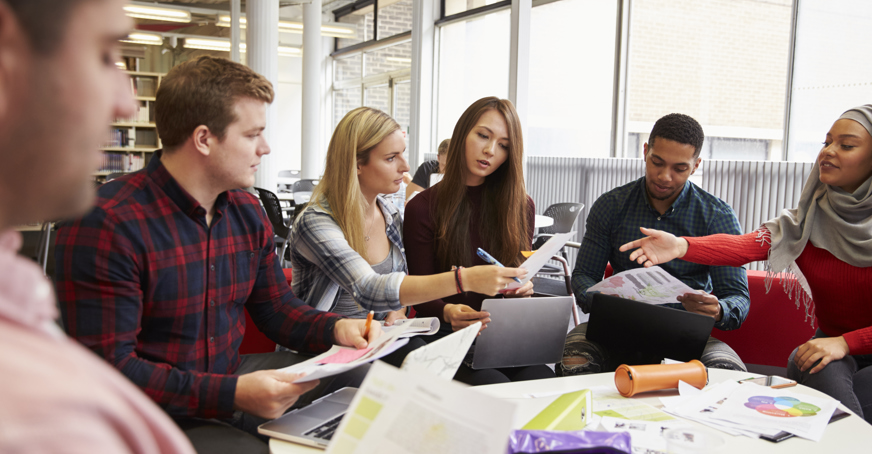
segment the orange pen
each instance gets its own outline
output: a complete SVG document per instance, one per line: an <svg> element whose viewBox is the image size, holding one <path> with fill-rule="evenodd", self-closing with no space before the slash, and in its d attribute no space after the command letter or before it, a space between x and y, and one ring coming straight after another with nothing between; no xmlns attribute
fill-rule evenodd
<svg viewBox="0 0 872 454"><path fill-rule="evenodd" d="M368 314L367 317L365 325L365 331L363 335L364 339L367 339L373 319L374 315L374 311L371 310Z"/></svg>

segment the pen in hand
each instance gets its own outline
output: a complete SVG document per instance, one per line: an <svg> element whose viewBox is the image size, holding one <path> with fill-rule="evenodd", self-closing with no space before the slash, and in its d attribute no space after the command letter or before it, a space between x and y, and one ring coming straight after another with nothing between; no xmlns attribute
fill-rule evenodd
<svg viewBox="0 0 872 454"><path fill-rule="evenodd" d="M477 248L477 255L481 258L486 262L492 265L495 265L501 267L505 267L501 263L481 248ZM517 277L512 277L513 280L518 283L522 283Z"/></svg>
<svg viewBox="0 0 872 454"><path fill-rule="evenodd" d="M368 314L367 317L365 324L365 330L363 336L364 340L368 339L368 337L373 319L374 315L374 311L371 310Z"/></svg>

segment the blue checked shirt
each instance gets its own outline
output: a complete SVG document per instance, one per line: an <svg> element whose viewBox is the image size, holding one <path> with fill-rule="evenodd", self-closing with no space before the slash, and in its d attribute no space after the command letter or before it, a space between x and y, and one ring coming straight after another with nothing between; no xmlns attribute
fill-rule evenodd
<svg viewBox="0 0 872 454"><path fill-rule="evenodd" d="M377 200L386 220L386 233L390 242L395 272L387 274L377 274L366 260L350 247L342 231L329 212L326 200L320 199L326 210L314 202L300 214L289 237L293 269L292 288L295 294L308 304L323 311L331 311L337 304L341 291L348 292L358 304L367 311L374 310L380 320L386 316L387 312L402 309L399 294L400 286L407 272L407 268L402 239L402 219L397 208L379 196Z"/></svg>
<svg viewBox="0 0 872 454"><path fill-rule="evenodd" d="M680 236L702 236L720 233L737 235L742 233L737 218L729 205L688 181L670 209L663 216L650 204L646 195L645 176L638 180L612 190L599 198L592 207L587 219L585 234L572 275L572 287L578 303L584 312L589 312L591 302L587 289L602 280L608 262L617 273L642 266L628 259L631 251L619 252L619 246L642 237L639 227L659 229ZM692 288L703 290L718 297L723 310L723 318L715 326L722 330L738 329L747 315L750 303L746 271L741 267L715 266L702 265L680 260L674 260L659 266ZM681 303L667 305L683 310Z"/></svg>

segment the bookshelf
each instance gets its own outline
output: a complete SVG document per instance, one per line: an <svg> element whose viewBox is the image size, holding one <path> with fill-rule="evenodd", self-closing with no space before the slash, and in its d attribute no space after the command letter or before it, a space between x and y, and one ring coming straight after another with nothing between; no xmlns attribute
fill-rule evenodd
<svg viewBox="0 0 872 454"><path fill-rule="evenodd" d="M110 139L101 149L104 155L103 163L99 169L93 174L98 181L103 180L108 174L133 172L146 166L155 151L162 147L155 123L155 108L156 92L165 74L152 72L126 71L130 78L130 87L138 106L136 111L130 118L117 118L110 125Z"/></svg>

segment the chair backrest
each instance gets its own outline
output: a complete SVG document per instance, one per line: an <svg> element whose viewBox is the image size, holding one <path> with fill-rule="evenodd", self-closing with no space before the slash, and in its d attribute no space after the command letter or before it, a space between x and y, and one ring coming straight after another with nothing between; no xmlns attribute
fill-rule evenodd
<svg viewBox="0 0 872 454"><path fill-rule="evenodd" d="M293 194L295 205L303 205L309 202L313 191L319 180L306 179L295 181L292 186L291 191Z"/></svg>
<svg viewBox="0 0 872 454"><path fill-rule="evenodd" d="M557 203L548 206L542 215L554 218L554 225L547 227L540 228L540 233L544 234L567 233L572 230L577 218L582 211L584 203Z"/></svg>
<svg viewBox="0 0 872 454"><path fill-rule="evenodd" d="M254 189L258 192L261 202L272 225L275 234L282 238L287 239L289 235L290 228L284 224L281 207L278 197L272 192L265 189L255 187Z"/></svg>
<svg viewBox="0 0 872 454"><path fill-rule="evenodd" d="M282 170L278 172L278 177L277 188L278 192L291 192L293 184L301 178L301 170Z"/></svg>

